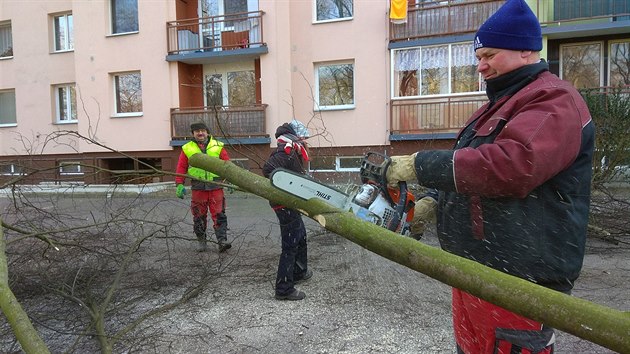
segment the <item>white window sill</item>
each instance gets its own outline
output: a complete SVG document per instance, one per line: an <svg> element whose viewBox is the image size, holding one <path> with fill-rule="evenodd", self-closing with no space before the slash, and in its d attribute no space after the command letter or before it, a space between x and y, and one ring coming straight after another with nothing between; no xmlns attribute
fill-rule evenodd
<svg viewBox="0 0 630 354"><path fill-rule="evenodd" d="M134 113L127 113L115 114L110 117L112 118L126 118L141 117L143 116L143 112L136 112Z"/></svg>

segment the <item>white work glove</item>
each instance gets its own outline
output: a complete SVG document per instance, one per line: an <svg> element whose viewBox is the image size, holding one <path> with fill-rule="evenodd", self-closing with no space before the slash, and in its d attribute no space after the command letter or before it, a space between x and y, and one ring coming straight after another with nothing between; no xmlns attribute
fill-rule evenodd
<svg viewBox="0 0 630 354"><path fill-rule="evenodd" d="M411 155L393 156L391 158L391 163L387 169L386 174L386 180L388 185L395 185L401 181L417 181L416 169L415 168L415 158L417 153Z"/></svg>
<svg viewBox="0 0 630 354"><path fill-rule="evenodd" d="M427 196L417 201L414 207L414 213L413 218L411 224L411 231L412 235L422 235L424 232L427 224L436 222L436 218L437 202L433 197Z"/></svg>

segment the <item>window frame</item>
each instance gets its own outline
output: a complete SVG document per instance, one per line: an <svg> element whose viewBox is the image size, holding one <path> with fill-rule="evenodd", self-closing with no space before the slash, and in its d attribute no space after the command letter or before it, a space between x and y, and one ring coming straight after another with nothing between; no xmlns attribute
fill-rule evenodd
<svg viewBox="0 0 630 354"><path fill-rule="evenodd" d="M607 78L605 77L604 62L606 43L606 41L586 41L584 42L572 42L560 44L558 47L558 76L563 80L568 81L564 76L564 57L563 48L569 47L573 47L596 44L599 45L599 68L598 66L599 74L599 86L596 87L601 87L605 85L605 82L609 81L609 77Z"/></svg>
<svg viewBox="0 0 630 354"><path fill-rule="evenodd" d="M17 105L16 103L17 97L15 89L7 89L5 90L0 90L0 96L4 94L11 93L13 94L13 117L14 121L12 122L3 123L1 113L2 115L2 110L0 106L0 127L13 127L17 126ZM0 104L2 102L1 98L0 100Z"/></svg>
<svg viewBox="0 0 630 354"><path fill-rule="evenodd" d="M608 47L607 64L608 70L606 74L607 76L606 81L607 85L612 87L613 86L612 81L612 49L613 45L618 44L627 43L630 51L630 38L625 38L623 39L617 39L608 41L608 44L607 49Z"/></svg>
<svg viewBox="0 0 630 354"><path fill-rule="evenodd" d="M8 164L2 164L2 166L10 166L10 172L8 172L0 171L0 175L5 176L22 176L27 175L25 174L23 166L17 164L12 163Z"/></svg>
<svg viewBox="0 0 630 354"><path fill-rule="evenodd" d="M55 53L70 52L74 51L74 45L73 16L71 12L66 13L53 15L52 21L53 29L53 52ZM64 36L65 40L63 44L64 48L57 48L58 40L57 21L58 17L60 20L62 17L65 24L64 28Z"/></svg>
<svg viewBox="0 0 630 354"><path fill-rule="evenodd" d="M355 74L356 68L354 60L342 60L344 61L319 62L314 64L314 80L315 84L314 93L314 111L323 111L346 110L356 108L356 76ZM352 68L352 104L328 105L322 105L320 97L320 80L319 69L323 67L341 66L344 65L350 65Z"/></svg>
<svg viewBox="0 0 630 354"><path fill-rule="evenodd" d="M327 1L325 0L313 0L312 5L313 3L313 15L312 22L315 24L329 23L333 22L348 21L353 20L354 16L355 9L354 6L354 0L349 0L352 5L352 15L347 17L334 18L330 19L320 20L318 18L318 6L317 6L319 1Z"/></svg>
<svg viewBox="0 0 630 354"><path fill-rule="evenodd" d="M60 176L73 176L84 175L85 173L82 168L81 162L77 161L61 161L59 162L58 163L58 171ZM76 171L71 172L69 171L67 172L63 170L64 166L76 166Z"/></svg>
<svg viewBox="0 0 630 354"><path fill-rule="evenodd" d="M355 168L341 168L341 159L359 159L363 160L363 156L346 155L342 156L335 156L327 155L325 156L312 156L309 162L308 168L309 172L356 172L360 171L360 165ZM334 167L332 165L330 166L334 168L321 169L312 169L310 162L314 160L319 158L324 159L329 159L334 157Z"/></svg>
<svg viewBox="0 0 630 354"><path fill-rule="evenodd" d="M138 117L143 115L142 82L142 78L141 71L131 71L127 72L111 73L112 80L113 98L114 102L113 103L114 108L113 117ZM135 74L139 75L140 97L140 111L126 112L121 112L119 107L120 97L118 88L119 84L119 78L123 76L135 75Z"/></svg>
<svg viewBox="0 0 630 354"><path fill-rule="evenodd" d="M78 112L76 112L77 107L76 96L76 86L73 82L72 84L61 84L53 86L54 93L55 111L55 124L72 124L78 122ZM61 115L60 96L59 89L66 89L74 91L74 96L71 94L66 94L65 104L68 105L69 119L62 119ZM74 105L72 104L73 97L74 99ZM74 119L70 118L74 115Z"/></svg>
<svg viewBox="0 0 630 354"><path fill-rule="evenodd" d="M6 21L0 21L0 39L2 38L2 30L8 29L8 33L6 36L8 41L6 47L0 47L0 60L13 58L13 53L12 30L12 24L10 20ZM0 41L0 46L4 42ZM5 54L7 55L2 55Z"/></svg>
<svg viewBox="0 0 630 354"><path fill-rule="evenodd" d="M335 163L336 171L345 172L358 172L360 171L361 163L362 159L363 160L364 156L353 156L347 155L349 156L336 156ZM343 160L344 159L359 159L359 166L357 167L341 167L341 160Z"/></svg>
<svg viewBox="0 0 630 354"><path fill-rule="evenodd" d="M230 81L229 79L231 74L245 71L253 73L255 78L255 69L253 64L243 62L239 63L230 63L218 64L211 67L205 67L203 73L203 85L204 105L212 107L214 103L208 100L210 91L213 85L209 85L208 78L215 75L220 75L220 79L215 82L218 84L220 80L221 87L221 96L220 100L221 102L220 106L229 106L234 104L234 102L230 102ZM256 102L255 98L256 92L255 82L254 81L253 92L253 102Z"/></svg>
<svg viewBox="0 0 630 354"><path fill-rule="evenodd" d="M138 0L119 0L122 1L135 1L135 8L136 12L135 21L135 25L136 29L128 31L116 31L117 24L116 17L117 14L115 13L116 9L116 0L109 0L109 9L110 31L111 35L115 36L120 35L133 34L139 32L139 10L138 6L139 4Z"/></svg>
<svg viewBox="0 0 630 354"><path fill-rule="evenodd" d="M390 54L390 76L393 80L390 80L390 97L394 100L400 100L426 98L451 97L458 96L464 96L485 93L485 82L480 73L477 72L477 83L478 91L460 92L453 92L453 65L454 57L453 46L467 45L469 44L472 49L473 41L464 41L458 42L427 45L393 49ZM416 70L418 73L418 88L416 95L402 96L398 95L400 83L396 69L396 53L409 50L416 50L420 51L420 61L424 49L434 47L446 47L448 56L447 65L443 68L447 70L446 84L447 83L447 93L428 94L423 94L422 70L421 63ZM477 60L474 56L474 51L471 59L477 66Z"/></svg>

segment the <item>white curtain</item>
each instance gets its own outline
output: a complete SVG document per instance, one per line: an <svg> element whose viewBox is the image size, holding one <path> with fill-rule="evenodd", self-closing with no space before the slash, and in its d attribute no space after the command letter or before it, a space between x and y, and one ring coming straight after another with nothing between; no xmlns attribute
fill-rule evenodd
<svg viewBox="0 0 630 354"><path fill-rule="evenodd" d="M448 60L448 46L438 46L434 47L424 47L422 50L422 69L448 68L449 63Z"/></svg>
<svg viewBox="0 0 630 354"><path fill-rule="evenodd" d="M394 66L394 70L398 72L403 71L418 70L420 67L420 62L421 52L420 48L411 49L399 50L395 52Z"/></svg>
<svg viewBox="0 0 630 354"><path fill-rule="evenodd" d="M460 67L465 66L473 65L477 65L477 63L472 43L465 43L463 44L455 44L451 46L452 56L453 59L452 66Z"/></svg>

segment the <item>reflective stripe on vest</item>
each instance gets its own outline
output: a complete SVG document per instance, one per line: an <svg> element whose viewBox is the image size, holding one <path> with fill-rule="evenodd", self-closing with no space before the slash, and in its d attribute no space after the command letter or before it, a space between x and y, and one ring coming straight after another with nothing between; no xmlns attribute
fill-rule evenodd
<svg viewBox="0 0 630 354"><path fill-rule="evenodd" d="M199 168L193 167L189 165L187 173L191 176L203 180L208 181L212 181L217 175L213 173ZM208 143L206 150L206 155L214 157L219 157L224 144L210 137ZM190 141L182 146L182 150L188 158L197 153L201 153L201 150L195 141Z"/></svg>

